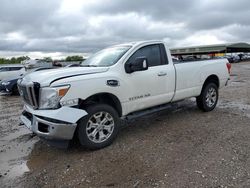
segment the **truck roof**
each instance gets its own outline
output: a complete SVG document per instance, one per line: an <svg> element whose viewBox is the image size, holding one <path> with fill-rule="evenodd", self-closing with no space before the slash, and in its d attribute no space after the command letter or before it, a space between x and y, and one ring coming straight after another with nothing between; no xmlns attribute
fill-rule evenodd
<svg viewBox="0 0 250 188"><path fill-rule="evenodd" d="M131 46L144 45L158 43L163 43L163 41L161 40L148 40L144 41L137 41L120 44L116 45L113 46Z"/></svg>

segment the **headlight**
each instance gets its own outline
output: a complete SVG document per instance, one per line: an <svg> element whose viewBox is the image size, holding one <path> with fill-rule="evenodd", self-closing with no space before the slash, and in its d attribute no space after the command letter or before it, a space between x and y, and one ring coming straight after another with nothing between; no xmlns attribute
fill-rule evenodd
<svg viewBox="0 0 250 188"><path fill-rule="evenodd" d="M54 109L59 107L59 103L61 98L66 95L67 91L68 91L70 86L68 85L64 86L49 88L41 88L40 91L39 108L42 109Z"/></svg>
<svg viewBox="0 0 250 188"><path fill-rule="evenodd" d="M5 86L9 85L11 83L7 81L8 82L3 81L1 84Z"/></svg>

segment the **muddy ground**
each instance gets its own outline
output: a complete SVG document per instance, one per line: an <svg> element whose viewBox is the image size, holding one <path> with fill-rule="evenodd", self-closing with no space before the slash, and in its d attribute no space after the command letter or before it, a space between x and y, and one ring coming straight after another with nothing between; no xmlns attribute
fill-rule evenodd
<svg viewBox="0 0 250 188"><path fill-rule="evenodd" d="M45 142L34 136L24 127L19 125L19 117L22 107L19 97L10 97L0 96L0 187L102 187L202 187L250 187L250 67L250 62L233 64L231 81L229 86L220 91L220 98L218 106L215 110L209 113L204 113L198 110L194 100L185 100L172 109L140 119L128 124L120 133L117 140L109 147L96 151L88 151L75 146L67 150L48 146Z"/></svg>

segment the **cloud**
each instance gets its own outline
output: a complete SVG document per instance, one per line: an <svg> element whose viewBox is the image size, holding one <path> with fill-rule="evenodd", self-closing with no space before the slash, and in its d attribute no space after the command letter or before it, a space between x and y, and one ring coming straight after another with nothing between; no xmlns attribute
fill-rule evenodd
<svg viewBox="0 0 250 188"><path fill-rule="evenodd" d="M21 54L46 54L87 53L91 53L101 48L114 44L138 40L163 39L167 42L170 47L184 46L229 42L249 42L250 34L250 2L247 0L230 1L222 0L218 1L212 0L205 0L201 1L197 0L164 0L160 1L142 0L133 1L121 0L63 0L35 0L2 0L0 8L0 55Z"/></svg>

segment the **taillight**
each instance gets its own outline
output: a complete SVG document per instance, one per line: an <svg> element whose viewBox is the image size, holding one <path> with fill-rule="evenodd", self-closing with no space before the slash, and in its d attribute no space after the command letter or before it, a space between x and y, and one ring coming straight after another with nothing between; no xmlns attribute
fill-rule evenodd
<svg viewBox="0 0 250 188"><path fill-rule="evenodd" d="M231 72L231 67L232 67L230 63L228 63L226 64L228 71L229 75Z"/></svg>

